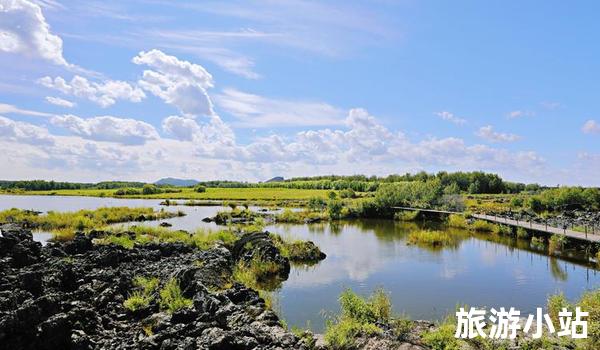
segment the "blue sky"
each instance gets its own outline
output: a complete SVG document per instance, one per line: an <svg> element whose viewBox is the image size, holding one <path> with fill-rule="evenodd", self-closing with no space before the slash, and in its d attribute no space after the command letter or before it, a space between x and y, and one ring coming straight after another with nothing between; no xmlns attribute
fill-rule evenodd
<svg viewBox="0 0 600 350"><path fill-rule="evenodd" d="M0 139L2 175L4 179L45 178L76 181L122 179L151 181L164 176L211 179L263 180L279 174L286 177L325 174L377 174L448 170L482 170L496 172L509 180L555 184L600 185L600 85L600 24L595 17L600 7L595 1L512 1L492 2L470 1L215 1L191 2L155 0L86 2L47 0L0 0Z"/></svg>

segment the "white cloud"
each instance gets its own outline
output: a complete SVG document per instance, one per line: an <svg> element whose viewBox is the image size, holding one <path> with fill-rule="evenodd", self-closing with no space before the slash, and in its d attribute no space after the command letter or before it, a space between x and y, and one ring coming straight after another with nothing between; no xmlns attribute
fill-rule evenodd
<svg viewBox="0 0 600 350"><path fill-rule="evenodd" d="M68 129L74 134L90 140L115 142L127 145L135 145L144 144L146 141L158 139L159 135L153 126L145 122L133 119L120 118L109 116L101 116L85 119L72 115L66 115L64 116L58 116L51 119L52 124L58 126Z"/></svg>
<svg viewBox="0 0 600 350"><path fill-rule="evenodd" d="M239 119L235 126L249 127L298 126L312 126L339 125L343 123L344 119L344 111L326 103L318 102L297 101L274 99L244 92L234 89L225 89L223 93L214 97L216 104L221 108Z"/></svg>
<svg viewBox="0 0 600 350"><path fill-rule="evenodd" d="M51 117L55 115L50 113L49 113L30 110L27 109L23 109L13 105L0 103L0 113L3 114L15 114L35 116L42 117Z"/></svg>
<svg viewBox="0 0 600 350"><path fill-rule="evenodd" d="M436 112L435 114L442 119L453 123L458 125L462 125L466 123L466 119L460 118L456 116L452 113L447 111Z"/></svg>
<svg viewBox="0 0 600 350"><path fill-rule="evenodd" d="M21 54L31 57L44 59L55 64L69 67L70 65L63 56L63 43L60 37L50 32L50 27L46 21L39 5L25 0L0 0L0 51Z"/></svg>
<svg viewBox="0 0 600 350"><path fill-rule="evenodd" d="M61 77L52 78L48 76L39 79L38 82L45 87L57 90L65 94L87 99L103 107L107 107L115 104L117 100L126 100L132 102L139 102L146 97L144 93L141 89L123 81L113 80L107 80L100 83L92 82L81 76L75 75L69 83Z"/></svg>
<svg viewBox="0 0 600 350"><path fill-rule="evenodd" d="M514 119L524 117L530 117L535 115L535 113L530 111L516 110L508 113L507 114L507 118L512 119Z"/></svg>
<svg viewBox="0 0 600 350"><path fill-rule="evenodd" d="M47 96L46 99L47 102L57 106L68 108L72 108L76 106L76 104L75 103L68 100L57 97Z"/></svg>
<svg viewBox="0 0 600 350"><path fill-rule="evenodd" d="M488 125L480 128L476 133L476 135L491 142L513 142L517 141L521 139L521 137L517 135L508 133L502 133L494 131L492 125Z"/></svg>
<svg viewBox="0 0 600 350"><path fill-rule="evenodd" d="M175 106L184 114L188 116L194 116L203 115L210 116L214 115L212 102L207 93L207 89L213 87L213 77L202 66L185 61L180 60L174 56L167 55L161 51L154 49L147 52L141 52L132 59L133 63L140 65L146 65L156 70L145 70L139 84L144 89L162 99L166 102Z"/></svg>
<svg viewBox="0 0 600 350"><path fill-rule="evenodd" d="M12 141L35 145L50 145L54 144L54 138L49 134L47 129L36 126L32 124L17 121L4 117L0 116L0 139L10 140Z"/></svg>
<svg viewBox="0 0 600 350"><path fill-rule="evenodd" d="M581 131L587 134L600 134L600 123L599 123L594 120L589 120L584 123L584 124Z"/></svg>

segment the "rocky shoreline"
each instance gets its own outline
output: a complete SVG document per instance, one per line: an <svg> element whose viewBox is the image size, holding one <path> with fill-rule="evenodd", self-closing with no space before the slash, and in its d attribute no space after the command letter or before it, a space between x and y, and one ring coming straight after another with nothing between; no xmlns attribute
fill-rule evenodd
<svg viewBox="0 0 600 350"><path fill-rule="evenodd" d="M286 330L275 313L267 308L257 292L235 282L228 284L236 258L226 247L219 246L203 251L178 243L148 244L127 249L114 245L96 245L92 243L93 235L78 234L73 241L62 243L51 243L43 247L32 239L31 232L16 225L2 225L0 229L0 342L5 349L309 349L309 341L299 337ZM157 302L152 302L145 308L131 312L122 304L134 289L132 282L136 276L154 276L163 282L176 277L184 296L193 300L193 306L171 313L161 310ZM263 251L270 251L271 257L284 260L266 243L261 245ZM247 258L253 253L240 250L238 258Z"/></svg>

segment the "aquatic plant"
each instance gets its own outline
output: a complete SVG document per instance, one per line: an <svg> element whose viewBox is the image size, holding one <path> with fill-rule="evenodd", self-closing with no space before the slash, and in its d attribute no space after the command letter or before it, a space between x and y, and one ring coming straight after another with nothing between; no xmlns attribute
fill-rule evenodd
<svg viewBox="0 0 600 350"><path fill-rule="evenodd" d="M409 234L407 240L409 244L423 245L435 247L440 247L452 244L454 240L449 233L442 231L419 230L421 231L414 231Z"/></svg>
<svg viewBox="0 0 600 350"><path fill-rule="evenodd" d="M415 211L403 211L397 212L394 216L394 220L403 221L413 221L417 219L420 213L421 212L417 210Z"/></svg>
<svg viewBox="0 0 600 350"><path fill-rule="evenodd" d="M567 238L565 235L559 234L555 234L550 237L548 247L550 254L553 254L558 252L562 250L565 246L567 242Z"/></svg>
<svg viewBox="0 0 600 350"><path fill-rule="evenodd" d="M119 223L133 221L142 221L162 219L186 215L180 212L155 211L151 208L108 207L103 207L93 210L81 210L73 212L62 212L50 211L45 214L40 214L29 210L11 209L0 212L0 222L25 222L41 229L49 231L69 229L81 231L100 227L115 223Z"/></svg>
<svg viewBox="0 0 600 350"><path fill-rule="evenodd" d="M545 248L545 243L543 238L534 236L534 237L531 238L531 242L530 243L532 248L538 249L541 250Z"/></svg>
<svg viewBox="0 0 600 350"><path fill-rule="evenodd" d="M450 214L448 218L448 225L449 227L466 229L468 227L468 223L466 218L464 215L456 214Z"/></svg>
<svg viewBox="0 0 600 350"><path fill-rule="evenodd" d="M489 222L482 220L475 220L472 224L471 222L470 228L475 231L484 232L494 232L494 229L495 225Z"/></svg>
<svg viewBox="0 0 600 350"><path fill-rule="evenodd" d="M516 233L517 233L517 237L520 238L525 239L529 238L529 233L526 229L522 227L518 227Z"/></svg>

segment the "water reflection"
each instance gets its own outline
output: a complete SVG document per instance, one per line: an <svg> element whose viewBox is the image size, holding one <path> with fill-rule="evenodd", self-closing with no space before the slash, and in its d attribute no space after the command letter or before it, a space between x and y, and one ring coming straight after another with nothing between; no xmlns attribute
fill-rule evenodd
<svg viewBox="0 0 600 350"><path fill-rule="evenodd" d="M314 266L292 266L289 278L277 292L278 307L289 325L304 327L308 321L317 332L323 328L322 310L336 311L338 296L343 289L349 287L360 293L367 294L380 285L390 292L396 312L406 314L416 319L440 319L453 310L458 303L482 307L516 307L524 313L533 312L536 307L543 306L548 295L562 290L569 299L576 299L587 289L600 287L600 276L579 250L567 251L558 256L547 256L545 246L533 245L527 240L492 234L474 234L461 230L448 230L457 241L452 247L438 249L406 244L408 233L420 229L446 229L434 223L402 223L380 220L363 220L305 225L271 225L267 230L289 237L312 240L327 254L327 259ZM158 200L148 200L78 197L54 197L0 196L0 210L15 207L45 211L52 210L69 211L107 206L142 206L160 208ZM176 229L192 231L199 227L218 229L215 224L201 222L202 218L214 215L222 207L194 207L176 206L166 210L184 210L188 216L166 220ZM144 224L158 225L159 221Z"/></svg>
<svg viewBox="0 0 600 350"><path fill-rule="evenodd" d="M537 307L544 306L547 295L563 290L568 298L574 299L587 289L600 287L600 278L592 267L571 252L563 257L550 257L543 252L530 247L529 241L492 234L474 234L461 230L448 230L456 240L456 244L438 249L406 244L408 233L423 228L440 229L439 225L431 224L401 223L377 220L360 221L342 222L335 225L325 224L307 225L274 225L267 228L284 236L312 240L328 255L327 259L315 266L308 268L293 267L289 280L285 282L279 293L281 311L288 324L302 326L309 320L315 330L320 331L323 326L322 310L336 311L337 307L337 296L347 286L365 295L380 285L390 291L396 312L406 314L417 319L440 319L453 310L456 304L477 305L481 307L517 307L523 312L532 312Z"/></svg>

